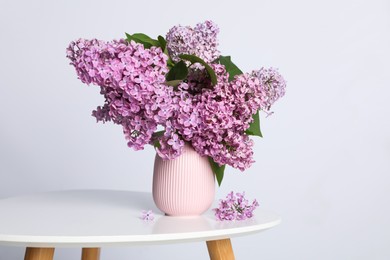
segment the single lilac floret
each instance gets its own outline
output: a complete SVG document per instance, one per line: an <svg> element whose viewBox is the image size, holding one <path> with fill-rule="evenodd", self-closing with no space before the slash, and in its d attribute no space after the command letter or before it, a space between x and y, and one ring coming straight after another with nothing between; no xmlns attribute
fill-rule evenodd
<svg viewBox="0 0 390 260"><path fill-rule="evenodd" d="M144 210L140 213L142 213L141 218L142 220L147 221L153 221L155 217L153 211L151 210Z"/></svg>

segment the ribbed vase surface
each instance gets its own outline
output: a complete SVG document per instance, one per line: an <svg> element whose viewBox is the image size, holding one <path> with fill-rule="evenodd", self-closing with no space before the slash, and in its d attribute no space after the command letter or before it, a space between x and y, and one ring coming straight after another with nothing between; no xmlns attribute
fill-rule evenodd
<svg viewBox="0 0 390 260"><path fill-rule="evenodd" d="M201 157L189 144L185 144L183 152L179 157L173 160L163 160L156 154L154 167L153 186L153 198L157 207L166 214L172 216L195 216L200 215L210 207L214 199L215 193L215 178L207 157Z"/></svg>

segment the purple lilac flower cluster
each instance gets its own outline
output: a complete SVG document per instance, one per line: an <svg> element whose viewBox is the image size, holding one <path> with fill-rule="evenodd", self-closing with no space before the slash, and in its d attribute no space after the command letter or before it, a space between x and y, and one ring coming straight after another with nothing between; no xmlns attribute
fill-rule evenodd
<svg viewBox="0 0 390 260"><path fill-rule="evenodd" d="M245 193L235 193L232 191L227 195L225 200L220 200L219 207L214 209L213 210L217 219L221 221L228 220L230 221L235 220L244 220L253 217L253 212L259 205L256 199L251 203L245 198Z"/></svg>
<svg viewBox="0 0 390 260"><path fill-rule="evenodd" d="M236 76L234 80L229 82L227 73L224 66L220 64L211 64L216 74L219 82L212 88L204 88L205 82L206 78L199 75L197 84L183 83L179 86L178 96L179 100L168 128L167 136L160 140L161 147L157 149L161 157L168 159L172 155L180 154L185 141L190 142L195 150L202 156L209 156L220 165L229 165L242 171L250 167L253 162L253 141L245 132L253 120L252 116L260 109L268 110L274 101L281 96L284 92L285 83L275 69L262 69L258 72L252 72L252 74L244 74ZM173 146L166 143L172 131L180 134L169 140ZM263 70L268 73L264 77ZM274 88L270 88L271 83ZM197 92L197 88L202 90Z"/></svg>
<svg viewBox="0 0 390 260"><path fill-rule="evenodd" d="M217 25L211 21L205 21L207 22L197 24L194 28L187 26L175 26L169 30L166 36L167 41L167 45L171 58L176 62L180 60L179 55L182 54L190 54L195 55L201 58L208 63L211 63L219 57L219 52L217 48L218 44L217 37L218 32L219 34L219 29Z"/></svg>
<svg viewBox="0 0 390 260"><path fill-rule="evenodd" d="M162 159L174 159L182 153L185 142L189 143L202 156L209 156L219 165L229 165L242 171L250 167L253 162L253 142L245 132L253 121L253 116L260 110L268 111L273 103L285 93L285 81L276 69L270 68L237 75L231 81L224 65L214 62L219 56L217 39L218 27L210 21L197 24L195 28L178 26L173 27L167 34L167 50L173 61L178 62L180 54L192 54L201 58L212 67L217 77L217 83L213 86L204 66L197 64L189 65L187 78L174 88L166 83L166 75L170 69L167 62L169 58L160 47L154 46L146 48L143 44L124 40L108 42L80 39L71 43L67 50L67 55L82 82L100 86L105 102L103 106L99 106L93 113L97 120L102 122L111 121L122 126L129 147L140 151L147 144L153 144ZM163 133L156 134L157 126L165 128Z"/></svg>
<svg viewBox="0 0 390 260"><path fill-rule="evenodd" d="M260 109L268 111L273 104L280 98L284 96L286 87L286 83L284 79L278 71L277 69L271 68L265 69L267 68L261 68L260 70L252 72L252 76L254 76L258 78L260 82L260 96L262 103Z"/></svg>
<svg viewBox="0 0 390 260"><path fill-rule="evenodd" d="M190 141L195 150L202 156L211 156L215 162L221 165L227 164L239 169L243 170L249 167L253 161L253 150L252 152L253 141L244 132L249 126L249 124L252 120L252 115L256 113L259 108L259 104L245 101L244 87L254 88L257 80L256 77L246 80L246 84L240 90L237 86L241 81L240 77L229 83L227 74L223 65L217 64L211 64L217 76L219 82L211 89L204 89L199 93L192 95L187 91L187 96L191 98L191 102L194 103L193 108L187 112L183 111L178 115L177 120L174 125L184 140ZM245 106L249 109L244 110Z"/></svg>
<svg viewBox="0 0 390 260"><path fill-rule="evenodd" d="M172 106L173 88L164 84L167 71L167 57L160 48L153 47L145 50L143 45L134 42L128 43L123 40L110 42L106 42L95 40L79 40L71 43L67 50L67 56L76 70L81 82L88 84L92 83L101 87L101 93L105 98L105 104L92 112L98 121L112 121L123 126L123 130L129 146L137 150L143 149L145 144L149 143L152 136L159 124L165 124L166 120L171 117L173 108Z"/></svg>

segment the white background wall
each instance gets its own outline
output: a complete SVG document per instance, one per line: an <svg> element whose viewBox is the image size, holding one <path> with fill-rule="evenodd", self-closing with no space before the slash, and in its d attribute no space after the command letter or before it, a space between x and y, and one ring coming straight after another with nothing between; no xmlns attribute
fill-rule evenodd
<svg viewBox="0 0 390 260"><path fill-rule="evenodd" d="M151 147L142 152L134 152L127 148L120 126L96 124L89 113L103 101L96 87L87 87L80 82L65 56L65 49L69 42L80 37L108 40L123 37L125 32L143 32L153 36L166 33L172 25L192 25L210 18L220 26L220 48L223 54L231 54L236 64L246 71L266 66L277 66L288 81L287 95L272 109L276 113L269 118L262 117L263 139L256 139L255 154L256 164L244 173L230 169L216 197L221 198L230 190L247 192L248 197L257 198L263 207L275 210L283 216L283 223L278 227L260 234L233 239L237 259L390 259L390 116L390 91L389 87L390 63L390 2L385 0L359 1L231 1L102 1L10 1L0 0L0 198L40 191L86 188L97 188L150 191L154 153ZM104 248L101 259L185 259L207 259L207 251L203 242L149 247ZM22 248L0 247L0 260L22 259L24 252ZM57 260L78 259L80 252L75 249L58 249L56 253Z"/></svg>

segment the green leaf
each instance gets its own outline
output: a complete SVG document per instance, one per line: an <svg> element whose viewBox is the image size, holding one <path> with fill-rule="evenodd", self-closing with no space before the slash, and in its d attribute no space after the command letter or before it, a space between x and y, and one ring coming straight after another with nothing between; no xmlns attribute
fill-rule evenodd
<svg viewBox="0 0 390 260"><path fill-rule="evenodd" d="M161 146L161 145L158 140L157 137L160 137L164 135L165 131L166 130L160 130L162 131L158 131L153 133L153 137L156 138L156 139L153 144L155 148L160 148Z"/></svg>
<svg viewBox="0 0 390 260"><path fill-rule="evenodd" d="M168 73L167 72L166 79L168 81L179 80L183 80L187 77L188 73L188 69L184 61L179 61L181 62L176 63Z"/></svg>
<svg viewBox="0 0 390 260"><path fill-rule="evenodd" d="M157 140L155 140L153 144L154 147L156 148L160 148L161 146L160 142Z"/></svg>
<svg viewBox="0 0 390 260"><path fill-rule="evenodd" d="M172 60L168 52L167 43L165 39L165 38L160 35L158 36L158 40L162 49L165 55L166 54L168 57L167 64L169 68L172 68L175 64Z"/></svg>
<svg viewBox="0 0 390 260"><path fill-rule="evenodd" d="M160 46L164 53L165 53L166 49L166 45L167 43L165 39L165 38L160 35L158 37L158 41L160 44Z"/></svg>
<svg viewBox="0 0 390 260"><path fill-rule="evenodd" d="M155 132L154 131L153 136L160 137L164 135L165 131L166 130L163 130L159 131Z"/></svg>
<svg viewBox="0 0 390 260"><path fill-rule="evenodd" d="M209 162L211 166L212 170L213 171L215 175L219 186L221 185L224 175L225 165L219 166L210 156L209 158Z"/></svg>
<svg viewBox="0 0 390 260"><path fill-rule="evenodd" d="M217 78L214 70L202 59L196 56L187 54L182 54L178 56L184 60L190 61L192 64L197 63L199 63L203 65L208 73L210 77L213 86L217 84Z"/></svg>
<svg viewBox="0 0 390 260"><path fill-rule="evenodd" d="M167 64L170 69L174 66L175 66L175 63L174 63L169 55L167 46L167 42L164 37L163 38L160 34L157 38L158 42L159 41L161 49L163 50L164 54L168 56Z"/></svg>
<svg viewBox="0 0 390 260"><path fill-rule="evenodd" d="M170 56L166 53L166 54L168 57L167 64L168 68L173 68L175 64L172 60Z"/></svg>
<svg viewBox="0 0 390 260"><path fill-rule="evenodd" d="M165 83L166 85L175 87L179 85L183 80L172 80L170 81L166 81Z"/></svg>
<svg viewBox="0 0 390 260"><path fill-rule="evenodd" d="M263 137L263 136L260 129L260 124L259 111L257 111L257 113L253 115L253 121L250 125L250 127L246 130L246 134L256 136Z"/></svg>
<svg viewBox="0 0 390 260"><path fill-rule="evenodd" d="M136 33L131 35L127 33L126 32L127 41L129 42L132 40L138 43L139 43L143 44L146 49L153 47L151 46L161 47L161 45L159 41L152 38L142 33Z"/></svg>
<svg viewBox="0 0 390 260"><path fill-rule="evenodd" d="M226 71L229 73L229 81L232 81L234 78L234 76L239 75L244 73L231 61L231 57L229 56L220 56L218 60L219 63L225 66Z"/></svg>

